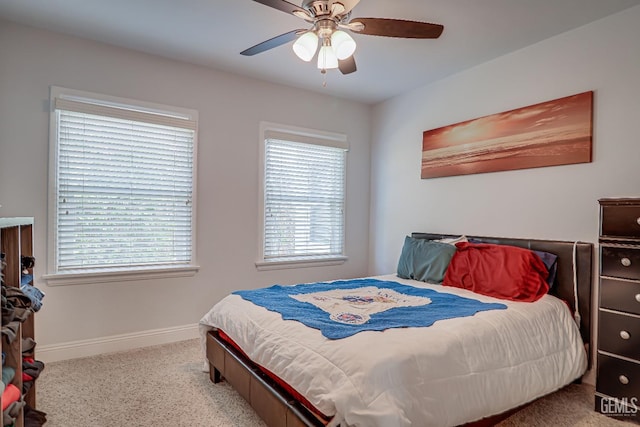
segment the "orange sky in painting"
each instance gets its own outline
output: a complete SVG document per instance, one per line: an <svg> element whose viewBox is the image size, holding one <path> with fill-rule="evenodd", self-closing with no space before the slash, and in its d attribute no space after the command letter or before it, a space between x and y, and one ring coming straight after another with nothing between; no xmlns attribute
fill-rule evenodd
<svg viewBox="0 0 640 427"><path fill-rule="evenodd" d="M543 129L548 132L555 129L560 132L564 129L574 128L589 123L591 118L587 115L591 114L592 91L505 112L479 118L427 131L423 134L423 151L457 146L478 141L500 140L505 137L536 132Z"/></svg>

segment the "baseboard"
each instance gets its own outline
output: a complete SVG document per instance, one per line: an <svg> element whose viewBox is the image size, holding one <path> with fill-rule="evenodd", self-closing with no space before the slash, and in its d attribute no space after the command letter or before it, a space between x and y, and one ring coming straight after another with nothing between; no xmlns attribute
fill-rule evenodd
<svg viewBox="0 0 640 427"><path fill-rule="evenodd" d="M45 363L99 355L109 353L187 340L199 337L198 324L159 329L149 330L139 332L75 341L60 344L37 346L36 351L37 359Z"/></svg>

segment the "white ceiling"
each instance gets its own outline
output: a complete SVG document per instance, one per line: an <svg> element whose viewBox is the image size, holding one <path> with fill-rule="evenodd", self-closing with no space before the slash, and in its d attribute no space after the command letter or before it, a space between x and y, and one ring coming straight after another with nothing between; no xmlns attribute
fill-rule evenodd
<svg viewBox="0 0 640 427"><path fill-rule="evenodd" d="M415 20L443 24L445 28L441 38L434 40L397 39L355 34L358 72L344 76L336 70L328 72L324 88L324 79L313 63L304 63L295 56L288 44L252 57L240 56L239 52L262 41L294 29L307 28L307 24L300 19L250 0L0 0L0 18L123 47L228 71L256 78L347 98L368 103L374 103L388 98L625 9L640 4L640 0L361 0L352 13L352 17L378 17ZM299 5L301 0L290 0Z"/></svg>

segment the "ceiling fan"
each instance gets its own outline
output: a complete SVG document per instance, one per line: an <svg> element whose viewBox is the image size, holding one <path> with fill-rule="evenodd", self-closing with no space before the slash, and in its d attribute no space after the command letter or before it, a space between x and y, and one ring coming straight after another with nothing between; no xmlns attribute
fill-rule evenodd
<svg viewBox="0 0 640 427"><path fill-rule="evenodd" d="M346 30L360 34L404 38L434 39L440 36L444 28L442 25L416 21L382 18L358 18L350 19L352 10L361 0L303 0L300 7L285 0L253 0L259 3L296 16L312 24L311 28L294 30L280 35L253 46L241 52L242 55L251 56L271 49L295 40L293 50L298 57L307 62L312 60L320 44L318 55L318 68L323 74L329 69L337 68L344 74L354 73L357 69L353 54L356 48L356 43Z"/></svg>

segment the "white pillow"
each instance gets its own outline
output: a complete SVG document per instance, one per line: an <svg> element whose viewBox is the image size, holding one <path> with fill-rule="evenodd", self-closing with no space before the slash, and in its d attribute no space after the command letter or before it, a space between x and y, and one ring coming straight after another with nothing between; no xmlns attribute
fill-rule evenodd
<svg viewBox="0 0 640 427"><path fill-rule="evenodd" d="M462 236L455 238L445 238L437 240L434 241L444 243L450 244L455 246L456 243L463 242L468 242L467 236L463 235Z"/></svg>

